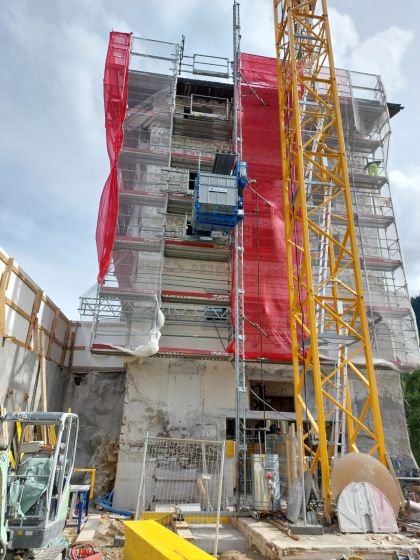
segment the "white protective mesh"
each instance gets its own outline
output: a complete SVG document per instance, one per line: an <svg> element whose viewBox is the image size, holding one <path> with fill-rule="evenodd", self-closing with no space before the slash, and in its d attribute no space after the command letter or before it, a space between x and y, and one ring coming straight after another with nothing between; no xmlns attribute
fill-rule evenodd
<svg viewBox="0 0 420 560"><path fill-rule="evenodd" d="M159 350L160 330L164 322L164 316L161 310L161 295L168 188L167 169L170 165L172 126L179 54L179 45L133 38L131 48L128 81L127 109L124 124L124 140L118 163L120 186L118 223L111 264L102 283L98 288L91 345L92 349L104 347L138 356L152 355Z"/></svg>
<svg viewBox="0 0 420 560"><path fill-rule="evenodd" d="M417 329L409 297L401 250L393 207L387 170L387 162L390 133L390 120L386 98L382 83L379 76L341 70L336 70L350 183L367 313L374 356L377 364L404 370L412 370L420 364L420 359ZM331 227L337 240L346 227L341 221L345 216L345 209L334 199L330 204L330 223L325 224L325 216L320 214L320 223L325 227ZM314 274L320 284L328 262L327 245L318 247L318 236L314 234L312 238ZM308 204L317 207L320 202L316 189L312 191L308 188ZM338 148L337 135L329 134L328 141L331 148ZM354 288L352 275L343 273L342 277L350 287ZM322 312L318 311L317 316L322 328ZM328 350L322 349L323 354L332 357ZM323 86L321 82L318 89L322 93ZM307 138L303 130L303 140ZM333 167L334 161L328 163Z"/></svg>
<svg viewBox="0 0 420 560"><path fill-rule="evenodd" d="M371 326L371 337L375 358L380 361L390 362L399 369L412 369L420 364L420 360L417 329L412 310L406 281L402 254L393 207L387 168L387 162L390 134L389 115L385 93L380 77L356 72L347 72L351 96L351 102L343 113L343 119L348 158L349 171L357 229L368 316Z"/></svg>

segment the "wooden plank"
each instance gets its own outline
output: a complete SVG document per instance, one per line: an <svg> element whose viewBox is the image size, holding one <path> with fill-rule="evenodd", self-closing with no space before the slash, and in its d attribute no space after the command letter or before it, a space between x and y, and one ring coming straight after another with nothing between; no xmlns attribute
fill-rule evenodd
<svg viewBox="0 0 420 560"><path fill-rule="evenodd" d="M69 341L70 334L71 324L67 325L66 329L62 346L62 350L60 362L60 366L64 368L67 349L68 339Z"/></svg>
<svg viewBox="0 0 420 560"><path fill-rule="evenodd" d="M57 323L59 316L59 310L57 307L56 309L53 320L51 325L49 341L47 350L46 355L47 359L51 359L51 354L54 342L55 342L55 334Z"/></svg>
<svg viewBox="0 0 420 560"><path fill-rule="evenodd" d="M40 350L40 344L39 339L40 331L38 323L38 319L36 318L35 320L33 332L33 343L32 345L33 351L39 354Z"/></svg>
<svg viewBox="0 0 420 560"><path fill-rule="evenodd" d="M190 542L193 540L193 536L188 524L186 521L172 521L172 525L175 532L181 537L186 540Z"/></svg>
<svg viewBox="0 0 420 560"><path fill-rule="evenodd" d="M10 307L12 309L18 314L25 319L30 323L31 321L31 315L30 315L23 310L15 303L11 300L9 298L5 297L5 301L6 305Z"/></svg>
<svg viewBox="0 0 420 560"><path fill-rule="evenodd" d="M12 336L6 335L4 338L17 345L27 349L27 345L21 341Z"/></svg>
<svg viewBox="0 0 420 560"><path fill-rule="evenodd" d="M95 514L90 514L87 519L86 523L84 525L82 530L78 536L76 540L76 544L82 544L80 543L90 542L94 539L95 533L100 522L102 516Z"/></svg>
<svg viewBox="0 0 420 560"><path fill-rule="evenodd" d="M42 295L42 290L37 289L39 290L36 292L32 308L30 320L30 324L28 328L26 339L26 345L30 345L31 340L40 307Z"/></svg>
<svg viewBox="0 0 420 560"><path fill-rule="evenodd" d="M14 264L12 268L13 273L30 289L35 293L40 289L39 286L32 281L22 272L17 264Z"/></svg>
<svg viewBox="0 0 420 560"><path fill-rule="evenodd" d="M76 333L76 329L71 335L70 351L69 362L69 368L71 368L73 364L74 351L75 347Z"/></svg>
<svg viewBox="0 0 420 560"><path fill-rule="evenodd" d="M39 358L40 362L40 370L41 392L41 412L47 412L47 393L46 372L45 349L45 336L42 331L40 334L40 354ZM41 426L43 440L46 444L48 441L48 437L47 426Z"/></svg>
<svg viewBox="0 0 420 560"><path fill-rule="evenodd" d="M14 260L13 258L9 258L6 263L6 266L4 271L3 272L0 282L0 289L4 290L5 291L7 290L11 274L14 264Z"/></svg>
<svg viewBox="0 0 420 560"><path fill-rule="evenodd" d="M7 335L6 328L6 303L7 305L6 296L6 290L7 290L14 261L12 257L3 262L6 262L6 266L1 278L0 283L0 336L4 337Z"/></svg>
<svg viewBox="0 0 420 560"><path fill-rule="evenodd" d="M5 292L4 290L0 290L0 335L1 337L5 337L7 333L6 332L6 303Z"/></svg>

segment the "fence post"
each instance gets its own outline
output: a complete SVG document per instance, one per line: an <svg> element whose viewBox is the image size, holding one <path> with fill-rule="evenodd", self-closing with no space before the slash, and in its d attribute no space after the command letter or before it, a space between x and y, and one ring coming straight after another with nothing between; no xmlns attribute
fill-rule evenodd
<svg viewBox="0 0 420 560"><path fill-rule="evenodd" d="M222 494L224 473L224 469L225 449L226 443L224 439L221 448L221 454L222 452L220 467L219 480L217 502L216 527L215 539L214 546L214 556L217 557L218 550L219 530L220 519Z"/></svg>
<svg viewBox="0 0 420 560"><path fill-rule="evenodd" d="M143 512L142 501L144 489L145 479L146 457L147 456L148 440L149 435L147 431L144 441L143 456L141 476L140 480L138 496L136 508L134 517L135 521L140 519Z"/></svg>

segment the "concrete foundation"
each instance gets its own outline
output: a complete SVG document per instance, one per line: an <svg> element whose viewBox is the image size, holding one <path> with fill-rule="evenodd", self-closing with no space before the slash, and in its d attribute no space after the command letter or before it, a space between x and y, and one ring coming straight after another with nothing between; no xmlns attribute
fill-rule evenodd
<svg viewBox="0 0 420 560"><path fill-rule="evenodd" d="M361 556L365 560L375 560L394 559L397 553L417 553L417 541L401 534L352 534L341 534L335 533L313 536L300 535L297 542L267 522L255 520L251 518L243 517L234 520L235 525L247 538L249 547L256 547L264 557L274 560L288 556L305 560L329 560L349 557L353 555Z"/></svg>

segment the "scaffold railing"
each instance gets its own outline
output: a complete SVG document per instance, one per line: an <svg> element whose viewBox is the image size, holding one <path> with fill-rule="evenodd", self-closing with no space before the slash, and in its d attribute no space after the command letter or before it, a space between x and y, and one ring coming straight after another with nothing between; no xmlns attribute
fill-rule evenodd
<svg viewBox="0 0 420 560"><path fill-rule="evenodd" d="M97 291L93 314L93 327L90 346L92 351L107 346L120 351L148 355L157 352L163 316L160 310L165 238L166 230L171 224L166 217L168 194L168 170L170 165L173 117L180 52L180 47L175 44L132 37L128 70L127 107L123 124L123 141L118 161L119 207L116 233L110 265ZM81 302L82 313L86 314L92 311L92 300ZM172 221L172 228L177 224Z"/></svg>

